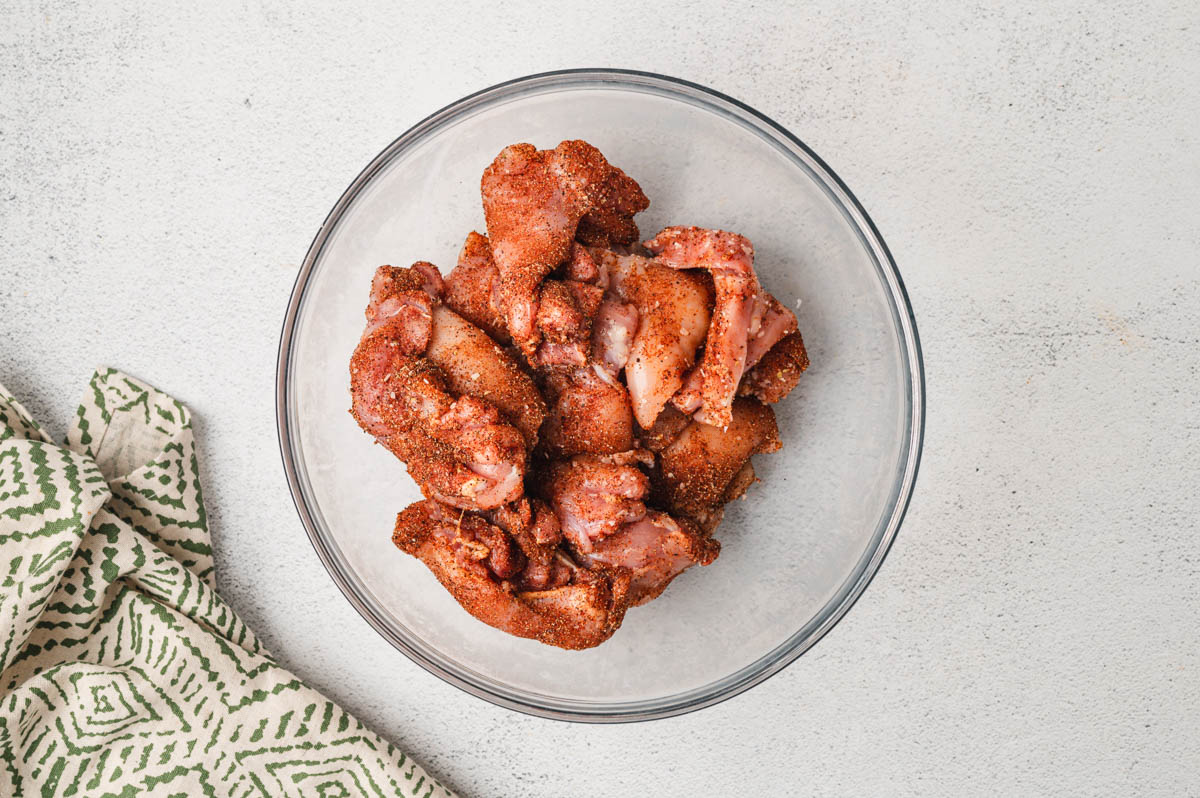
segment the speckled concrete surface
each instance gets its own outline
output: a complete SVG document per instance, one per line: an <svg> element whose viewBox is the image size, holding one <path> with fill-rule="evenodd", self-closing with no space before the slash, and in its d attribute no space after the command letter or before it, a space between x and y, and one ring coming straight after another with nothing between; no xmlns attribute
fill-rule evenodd
<svg viewBox="0 0 1200 798"><path fill-rule="evenodd" d="M176 395L195 409L222 590L285 663L397 741L465 795L682 795L1200 794L1196 755L1200 741L1200 544L1197 539L1200 363L1200 15L1191 3L816 3L790 9L719 2L612 7L545 4L540 12L477 2L459 11L380 5L45 3L10 0L0 10L0 379L60 433L94 365L116 365ZM376 636L341 597L302 535L278 462L271 396L279 322L300 260L325 213L358 169L412 122L469 91L525 73L584 64L654 69L716 87L776 117L822 154L864 201L893 250L911 292L926 353L930 408L923 469L905 529L879 576L843 623L792 668L737 699L693 715L650 724L597 728L527 718L473 699L426 674Z"/></svg>

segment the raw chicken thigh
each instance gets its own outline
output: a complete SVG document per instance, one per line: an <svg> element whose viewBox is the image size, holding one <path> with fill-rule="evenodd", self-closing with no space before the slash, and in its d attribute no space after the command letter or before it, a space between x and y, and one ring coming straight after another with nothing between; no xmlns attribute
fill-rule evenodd
<svg viewBox="0 0 1200 798"><path fill-rule="evenodd" d="M426 498L399 512L393 532L395 546L420 559L469 614L503 632L571 650L600 645L620 627L628 608L657 598L684 570L715 561L721 546L713 537L728 504L758 481L750 458L782 447L772 404L787 396L809 363L794 313L759 285L751 242L736 233L692 227L667 227L642 245L634 216L650 204L638 184L585 141L565 141L550 151L519 143L504 149L483 173L481 192L487 235L471 231L446 279L426 261L407 268L379 267L372 282L363 335L350 361L352 414L359 425L403 461Z"/></svg>

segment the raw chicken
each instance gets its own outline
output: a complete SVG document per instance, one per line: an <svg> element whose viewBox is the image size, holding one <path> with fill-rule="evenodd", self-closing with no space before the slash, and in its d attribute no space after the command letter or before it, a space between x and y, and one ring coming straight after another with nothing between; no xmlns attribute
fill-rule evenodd
<svg viewBox="0 0 1200 798"><path fill-rule="evenodd" d="M626 381L637 422L644 427L651 426L667 402L680 389L686 372L693 366L696 352L708 332L713 298L707 279L701 274L676 270L635 254L623 255L606 250L593 250L593 256L599 263L601 281L607 283L609 294L601 308L602 317L620 315L619 323L628 329L630 317L636 312L637 326L623 363ZM621 329L612 332L607 324L599 347L592 342L598 359L610 366L621 362ZM615 303L626 303L633 311L614 308Z"/></svg>
<svg viewBox="0 0 1200 798"><path fill-rule="evenodd" d="M614 533L630 522L639 520L647 514L644 500L649 491L650 480L634 463L640 453L631 451L616 456L579 455L569 460L553 463L546 473L543 488L546 497L558 517L564 537L572 543L578 552L590 553L596 542Z"/></svg>
<svg viewBox="0 0 1200 798"><path fill-rule="evenodd" d="M763 302L763 310L760 323L756 329L752 331L748 339L745 367L747 371L760 361L772 347L786 336L795 332L797 328L797 321L795 315L768 292L761 290L760 297Z"/></svg>
<svg viewBox="0 0 1200 798"><path fill-rule="evenodd" d="M593 323L592 354L599 375L609 383L616 384L618 375L625 367L630 357L639 322L639 315L636 307L609 294L602 300Z"/></svg>
<svg viewBox="0 0 1200 798"><path fill-rule="evenodd" d="M538 431L546 414L546 406L532 379L519 364L482 330L443 305L435 303L432 309L432 333L424 355L441 370L449 390L460 395L470 395L487 401L496 406L507 419L522 432L528 448L532 449L538 439Z"/></svg>
<svg viewBox="0 0 1200 798"><path fill-rule="evenodd" d="M716 525L710 517L728 501L741 495L754 480L753 471L744 471L752 455L777 451L781 446L773 410L752 399L738 398L733 402L730 423L724 429L694 420L681 430L675 439L663 445L668 435L661 435L653 444L659 446L657 467L653 475L655 503L677 515L695 519L708 529Z"/></svg>
<svg viewBox="0 0 1200 798"><path fill-rule="evenodd" d="M581 568L562 552L556 552L557 563L568 573L569 582L543 589L523 590L516 585L526 560L506 532L477 515L426 500L411 505L397 516L393 537L396 546L421 560L463 608L476 618L502 631L562 648L579 649L593 647L608 639L620 624L628 604L630 573L618 570L595 571Z"/></svg>
<svg viewBox="0 0 1200 798"><path fill-rule="evenodd" d="M749 334L742 381L739 386L738 395L749 395L746 384L753 367L780 342L788 338L796 330L797 324L794 314L766 291L759 291L763 310L758 328ZM672 400L675 405L690 412L701 405L703 378L701 368L696 368L688 375L679 391ZM791 364L790 356L794 351L794 342L782 348L773 364L776 370L787 367ZM781 397L794 387L795 381L786 388L776 379L777 386L770 392ZM793 377L798 381L799 371Z"/></svg>
<svg viewBox="0 0 1200 798"><path fill-rule="evenodd" d="M565 649L598 646L620 626L627 608L654 599L687 567L712 563L721 547L712 537L726 506L757 481L751 455L778 450L780 441L771 407L794 387L809 361L793 313L758 284L750 242L733 232L669 226L640 248L634 216L649 205L638 184L584 141L565 141L551 151L520 143L504 149L482 175L481 190L488 235L470 232L447 279L427 262L405 269L380 267L372 284L365 331L351 360L352 414L359 424L402 460L426 497L398 514L392 539L400 549L420 559L469 614L498 629Z"/></svg>
<svg viewBox="0 0 1200 798"><path fill-rule="evenodd" d="M590 366L577 368L544 370L541 375L543 389L551 404L541 433L544 450L552 457L562 458L584 453L609 454L625 451L633 447L633 417L628 393L620 382L604 379L603 372Z"/></svg>
<svg viewBox="0 0 1200 798"><path fill-rule="evenodd" d="M367 328L351 360L352 413L360 425L403 460L426 494L455 506L485 509L513 501L521 494L527 454L534 441L544 407L529 376L484 334L438 304L443 283L435 267L425 262L408 269L385 266L376 271L367 313ZM462 348L451 355L446 349L449 340L462 342ZM504 418L497 404L505 405L513 415ZM496 404L466 390L489 396ZM524 416L518 428L511 421Z"/></svg>
<svg viewBox="0 0 1200 798"><path fill-rule="evenodd" d="M597 543L589 553L579 555L582 562L590 567L605 566L627 570L631 576L628 598L630 606L643 604L657 597L678 574L695 564L708 565L719 555L720 544L704 534L690 521L674 518L661 511L649 511L643 518L625 525L620 530Z"/></svg>
<svg viewBox="0 0 1200 798"><path fill-rule="evenodd" d="M588 364L593 320L601 303L603 291L600 287L582 281L547 279L541 284L536 319L536 329L543 342L538 346L533 362L535 366L583 366Z"/></svg>
<svg viewBox="0 0 1200 798"><path fill-rule="evenodd" d="M493 339L502 344L508 344L511 340L499 305L498 272L492 257L490 245L487 237L472 231L467 237L455 268L446 276L444 302L454 311L488 333Z"/></svg>
<svg viewBox="0 0 1200 798"><path fill-rule="evenodd" d="M695 563L708 565L718 556L719 543L706 537L694 523L656 510L648 510L645 503L650 483L637 464L653 464L653 455L644 449L601 457L584 455L551 465L545 484L546 493L559 519L563 534L579 562L589 568L626 569L632 577L629 594L630 605L641 604L659 595L673 578Z"/></svg>
<svg viewBox="0 0 1200 798"><path fill-rule="evenodd" d="M553 150L538 150L528 143L506 147L485 171L480 186L493 258L499 273L498 300L509 334L527 357L532 357L540 340L536 324L541 282L571 255L573 242L582 219L589 217L583 231L590 241L607 243L636 241L637 229L632 216L650 204L635 182L620 170L610 165L596 148L582 141L565 141Z"/></svg>
<svg viewBox="0 0 1200 798"><path fill-rule="evenodd" d="M524 498L486 513L487 519L510 535L526 558L526 564L518 579L518 587L522 590L544 590L563 586L572 580L574 569L558 552L558 545L562 541L561 528L553 511L540 499L529 500Z"/></svg>
<svg viewBox="0 0 1200 798"><path fill-rule="evenodd" d="M747 372L739 389L739 396L754 396L764 403L773 404L787 396L798 383L801 375L810 364L800 332L793 332L783 338L770 349L756 366Z"/></svg>
<svg viewBox="0 0 1200 798"><path fill-rule="evenodd" d="M603 289L595 284L598 273L589 253L580 245L573 243L571 259L566 266L566 279L545 279L536 288L535 338L540 342L529 356L532 366L584 366L588 360L593 320L601 303ZM498 343L507 344L512 341L500 305L499 272L492 258L489 239L473 231L468 237L460 254L458 265L446 278L445 303L457 313L483 329Z"/></svg>
<svg viewBox="0 0 1200 798"><path fill-rule="evenodd" d="M730 423L731 405L746 366L748 342L759 331L767 305L753 268L754 250L749 241L742 236L729 232L692 227L667 227L645 245L660 262L675 269L704 269L712 275L715 291L715 302L711 323L708 328L704 355L699 367L699 397L688 391L675 404L685 412L695 412L698 420L721 428Z"/></svg>

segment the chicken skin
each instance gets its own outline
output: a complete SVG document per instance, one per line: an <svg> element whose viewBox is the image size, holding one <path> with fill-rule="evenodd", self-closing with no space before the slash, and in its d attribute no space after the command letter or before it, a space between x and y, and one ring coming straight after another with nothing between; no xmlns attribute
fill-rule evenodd
<svg viewBox="0 0 1200 798"><path fill-rule="evenodd" d="M440 305L442 281L435 267L425 262L408 269L385 266L376 271L367 312L367 327L351 360L352 414L360 425L403 460L426 494L454 506L483 510L513 501L521 495L527 455L534 443L545 405L528 375L482 332Z"/></svg>

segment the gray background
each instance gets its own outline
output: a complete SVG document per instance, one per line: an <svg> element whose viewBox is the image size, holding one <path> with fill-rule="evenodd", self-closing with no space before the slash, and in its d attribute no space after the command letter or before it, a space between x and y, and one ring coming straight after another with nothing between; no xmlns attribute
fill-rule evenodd
<svg viewBox="0 0 1200 798"><path fill-rule="evenodd" d="M0 380L58 435L64 431L94 365L115 365L168 391L195 409L221 590L283 661L468 795L625 795L653 785L664 794L1200 794L1200 684L1197 514L1200 366L1200 13L1192 3L818 3L790 8L732 3L580 5L367 5L58 3L0 0ZM302 534L278 462L272 399L278 329L296 270L320 221L358 170L411 123L468 92L525 73L582 65L659 70L728 92L782 122L821 154L857 193L891 246L911 293L926 356L929 405L924 461L910 513L889 560L860 602L828 637L788 670L739 698L690 716L648 724L598 728L533 719L491 706L436 680L381 641L340 596Z"/></svg>

